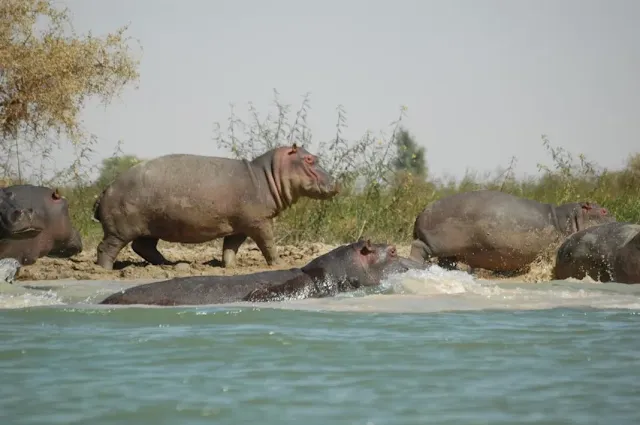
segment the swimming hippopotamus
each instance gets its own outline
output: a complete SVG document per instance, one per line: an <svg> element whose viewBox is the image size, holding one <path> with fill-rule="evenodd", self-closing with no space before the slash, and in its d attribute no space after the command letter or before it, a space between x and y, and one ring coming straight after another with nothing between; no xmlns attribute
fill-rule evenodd
<svg viewBox="0 0 640 425"><path fill-rule="evenodd" d="M42 231L32 237L18 240L6 239L0 241L0 258L14 258L24 265L33 264L38 258L43 257L67 258L82 252L82 241L78 230L73 227L69 214L68 202L58 191L48 187L25 184L10 186L3 190L12 193L14 201L20 208L32 209L36 214L42 216L44 226Z"/></svg>
<svg viewBox="0 0 640 425"><path fill-rule="evenodd" d="M498 272L511 272L523 270L540 254L552 244L571 234L593 225L615 221L614 217L604 208L595 203L587 202L556 205L543 203L498 191L479 190L452 195L435 201L425 208L417 217L414 226L410 258L420 262L436 256L441 267L453 269L456 261L462 261L472 268L481 268Z"/></svg>
<svg viewBox="0 0 640 425"><path fill-rule="evenodd" d="M268 265L280 264L275 244L272 219L302 197L326 200L336 195L340 189L331 177L318 163L317 157L295 144L291 147L277 147L250 161L186 154L171 154L137 164L122 174L104 190L94 206L94 219L102 224L104 236L97 248L97 263L110 271L118 254L128 242L132 241L132 250L153 265L166 264L166 260L157 249L159 239L172 242L201 243L223 237L223 263L225 267L233 267L238 249L248 236L256 242Z"/></svg>
<svg viewBox="0 0 640 425"><path fill-rule="evenodd" d="M34 237L44 229L44 216L30 208L17 205L15 199L15 194L2 188L0 191L0 239L10 239L14 240Z"/></svg>
<svg viewBox="0 0 640 425"><path fill-rule="evenodd" d="M555 279L563 279L570 278L583 279L587 274L593 279L602 282L614 282L630 284L640 283L640 225L626 222L612 222L584 229L566 238L557 251L554 272Z"/></svg>
<svg viewBox="0 0 640 425"><path fill-rule="evenodd" d="M373 244L369 241L360 241L338 247L327 253L316 258L301 268L293 268L286 270L274 270L235 276L199 276L174 278L169 280L139 285L111 295L99 304L141 304L165 306L215 304L243 301L263 301L296 297L317 297L328 296L366 286L378 286L387 275L396 272L402 272L412 268L424 268L423 266L397 256L395 245Z"/></svg>

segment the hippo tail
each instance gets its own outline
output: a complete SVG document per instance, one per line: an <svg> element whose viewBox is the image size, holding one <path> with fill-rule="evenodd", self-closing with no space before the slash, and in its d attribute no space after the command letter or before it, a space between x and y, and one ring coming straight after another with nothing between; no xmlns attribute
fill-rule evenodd
<svg viewBox="0 0 640 425"><path fill-rule="evenodd" d="M100 194L95 201L93 205L93 211L92 220L96 222L101 222L100 211L100 207L101 201L106 191L106 189L104 189Z"/></svg>

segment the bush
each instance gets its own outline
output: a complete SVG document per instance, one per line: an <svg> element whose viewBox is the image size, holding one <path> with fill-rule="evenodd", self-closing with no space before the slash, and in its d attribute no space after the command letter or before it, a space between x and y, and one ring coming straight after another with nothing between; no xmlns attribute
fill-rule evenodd
<svg viewBox="0 0 640 425"><path fill-rule="evenodd" d="M290 105L281 104L275 91L274 110L262 120L253 105L249 104L249 123L245 122L235 114L233 107L225 131L220 123L216 123L214 138L219 147L229 152L232 157L251 159L269 149L295 142L321 155L322 165L341 181L343 191L331 201L302 200L276 218L277 243L294 243L306 241L333 243L349 242L363 236L377 240L406 244L410 242L415 218L427 204L444 196L477 189L499 190L519 196L555 204L589 200L598 202L609 209L621 221L640 222L640 154L631 156L625 169L613 172L600 169L581 155L576 158L568 152L552 145L546 136L542 135L542 144L549 154L551 165L539 165L540 177L519 180L514 177L515 157L506 168L482 178L469 171L461 180L420 177L398 167L396 137L403 131L401 125L407 108L401 108L397 119L390 124L390 130L378 134L368 131L358 140L345 140L342 135L346 124L346 112L341 106L337 108L336 136L332 140L315 144L306 122L310 99L305 96L299 109L293 114ZM115 155L112 159L103 161L102 177L95 181L85 178L61 189L69 201L73 220L88 242L98 242L102 235L100 224L92 221L93 203L107 180L137 162L137 158ZM92 167L83 163L87 173Z"/></svg>

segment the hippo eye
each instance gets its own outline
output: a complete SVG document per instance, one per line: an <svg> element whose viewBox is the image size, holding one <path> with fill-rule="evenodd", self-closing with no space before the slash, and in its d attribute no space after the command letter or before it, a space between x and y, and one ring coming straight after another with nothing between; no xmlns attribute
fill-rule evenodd
<svg viewBox="0 0 640 425"><path fill-rule="evenodd" d="M313 165L314 161L313 157L309 156L305 156L305 158L304 159L307 164L312 165Z"/></svg>

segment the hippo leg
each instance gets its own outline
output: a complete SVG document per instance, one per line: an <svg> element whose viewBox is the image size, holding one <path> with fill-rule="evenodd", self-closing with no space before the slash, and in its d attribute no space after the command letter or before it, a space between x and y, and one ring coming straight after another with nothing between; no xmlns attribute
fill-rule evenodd
<svg viewBox="0 0 640 425"><path fill-rule="evenodd" d="M281 263L278 255L273 233L273 227L271 222L270 222L262 225L262 226L251 229L251 232L247 232L249 237L254 240L261 251L268 265L273 266Z"/></svg>
<svg viewBox="0 0 640 425"><path fill-rule="evenodd" d="M429 247L422 241L416 238L412 243L409 258L415 261L421 262L425 261L431 257L431 251Z"/></svg>
<svg viewBox="0 0 640 425"><path fill-rule="evenodd" d="M235 235L231 235L224 237L223 242L223 261L224 267L234 267L236 263L236 256L239 248L244 242L248 237L244 234L237 234Z"/></svg>
<svg viewBox="0 0 640 425"><path fill-rule="evenodd" d="M162 254L158 251L157 246L159 239L151 237L139 237L133 241L131 246L132 250L150 264L155 265L161 265L169 263Z"/></svg>
<svg viewBox="0 0 640 425"><path fill-rule="evenodd" d="M444 269L449 270L456 270L457 268L457 261L456 257L441 257L439 258L438 259L438 266Z"/></svg>
<svg viewBox="0 0 640 425"><path fill-rule="evenodd" d="M97 264L106 269L107 270L112 270L114 261L118 254L129 241L125 242L113 235L107 235L100 243L97 248Z"/></svg>

